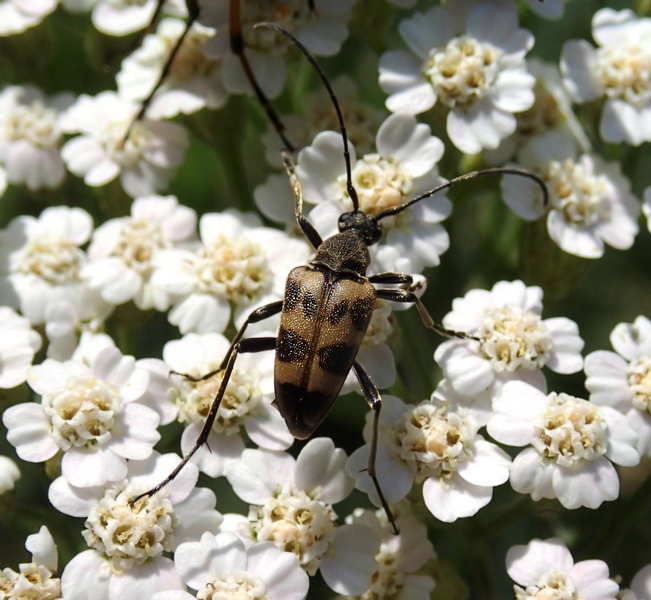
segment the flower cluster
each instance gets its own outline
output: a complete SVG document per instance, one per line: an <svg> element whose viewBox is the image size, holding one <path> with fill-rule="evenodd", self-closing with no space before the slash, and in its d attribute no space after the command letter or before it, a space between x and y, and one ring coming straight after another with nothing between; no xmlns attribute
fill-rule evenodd
<svg viewBox="0 0 651 600"><path fill-rule="evenodd" d="M615 599L618 591L618 584L608 577L608 567L603 561L597 560L582 561L575 564L571 554L563 542L558 539L539 540L534 538L527 546L514 546L507 552L506 562L509 575L518 585L513 586L517 599L523 599L550 596L590 598Z"/></svg>
<svg viewBox="0 0 651 600"><path fill-rule="evenodd" d="M647 168L651 129L651 11L644 1L610 9L567 0L198 0L0 0L0 159L0 520L2 526L0 598L66 600L302 599L317 596L367 600L504 597L512 587L515 599L651 600L651 564L640 548L648 547L651 440L651 321L647 265L651 227L651 182Z"/></svg>

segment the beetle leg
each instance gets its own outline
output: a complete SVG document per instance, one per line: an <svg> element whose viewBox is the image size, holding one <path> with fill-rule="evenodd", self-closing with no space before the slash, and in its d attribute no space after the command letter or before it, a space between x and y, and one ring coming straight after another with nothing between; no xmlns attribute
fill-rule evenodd
<svg viewBox="0 0 651 600"><path fill-rule="evenodd" d="M407 273L393 272L383 272L368 277L369 282L373 283L396 284L406 284L409 286L414 283L413 276Z"/></svg>
<svg viewBox="0 0 651 600"><path fill-rule="evenodd" d="M157 0L154 12L148 25L135 36L134 41L125 48L117 52L110 54L104 67L106 71L112 70L112 66L122 62L123 60L141 46L144 39L147 35L153 31L155 25L158 21L162 12L165 0Z"/></svg>
<svg viewBox="0 0 651 600"><path fill-rule="evenodd" d="M315 250L321 245L322 241L321 237L314 227L302 213L303 205L303 195L301 183L295 171L295 165L289 153L284 150L281 152L284 166L288 176L294 194L295 202L295 216L299 227L306 238Z"/></svg>
<svg viewBox="0 0 651 600"><path fill-rule="evenodd" d="M385 498L378 481L376 473L376 461L378 442L379 424L379 420L382 403L380 394L377 388L361 365L356 360L353 364L353 369L361 387L365 399L373 411L373 427L371 445L367 467L367 471L374 485L379 497L382 507L385 512L394 534L398 536L399 530L395 522L395 518Z"/></svg>
<svg viewBox="0 0 651 600"><path fill-rule="evenodd" d="M140 109L129 125L127 130L121 141L122 146L128 138L135 123L143 119L148 108L152 101L155 94L169 74L172 64L193 24L199 17L200 13L199 0L185 0L188 13L185 28L176 43L172 48L168 57L164 64L158 79L155 85L147 98L143 101ZM165 0L159 0L149 29L159 16Z"/></svg>
<svg viewBox="0 0 651 600"><path fill-rule="evenodd" d="M225 369L230 356L233 351L235 346L240 342L246 329L249 324L258 322L281 312L283 301L281 300L260 307L251 312L235 336L219 368L212 371L199 377L194 377L190 375L171 370L170 374L179 375L190 381L195 382L203 381L212 377Z"/></svg>
<svg viewBox="0 0 651 600"><path fill-rule="evenodd" d="M223 377L210 409L203 427L193 447L170 474L162 481L153 488L144 493L137 496L130 501L132 505L142 498L151 496L171 482L207 440L212 429L222 399L224 395L238 354L265 351L275 349L276 337L261 337L259 338L250 338L239 341L229 350Z"/></svg>
<svg viewBox="0 0 651 600"><path fill-rule="evenodd" d="M231 51L238 57L244 72L252 87L256 97L262 106L286 149L292 152L295 151L295 147L284 133L285 127L269 100L261 88L256 79L244 50L245 45L242 33L241 2L246 0L230 0L229 31L230 43Z"/></svg>
<svg viewBox="0 0 651 600"><path fill-rule="evenodd" d="M285 127L272 105L258 84L247 57L244 51L244 41L242 35L241 12L241 2L246 0L230 0L229 27L229 32L231 51L237 56L258 100L262 106L285 147L290 151L295 151L295 147L284 133ZM149 96L144 100L139 111L130 124L122 140L122 146L130 134L135 123L143 118L155 94L169 74L172 64L178 53L194 22L198 20L201 11L198 0L185 0L188 13L185 29L173 47L162 69L159 77ZM150 30L162 11L164 0L158 0L157 6L149 28Z"/></svg>
<svg viewBox="0 0 651 600"><path fill-rule="evenodd" d="M418 296L410 290L400 289L377 289L377 298L398 302L414 303L425 327L432 329L441 335L447 337L454 337L462 339L478 339L468 333L450 330L435 322Z"/></svg>

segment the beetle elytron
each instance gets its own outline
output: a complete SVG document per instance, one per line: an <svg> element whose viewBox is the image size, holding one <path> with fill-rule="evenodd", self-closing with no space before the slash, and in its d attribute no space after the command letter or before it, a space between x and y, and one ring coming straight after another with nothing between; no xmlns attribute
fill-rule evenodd
<svg viewBox="0 0 651 600"><path fill-rule="evenodd" d="M219 369L193 380L199 381L223 372L223 377L202 430L194 446L166 479L134 501L153 494L169 483L207 440L239 353L275 350L275 399L273 404L280 412L293 436L299 439L309 438L329 412L351 368L359 381L364 397L374 412L372 441L367 469L393 530L397 533L395 520L377 480L375 466L381 398L378 390L364 369L355 359L371 318L376 299L415 304L425 326L445 336L469 337L463 333L448 330L435 323L416 294L412 276L406 273L386 272L366 277L366 271L370 262L369 246L378 242L382 232L379 222L442 190L462 181L494 173L514 174L532 179L541 187L546 204L547 192L544 182L532 173L520 169L494 168L470 173L451 180L402 204L385 210L375 217L359 211L357 194L352 184L350 159L346 131L339 105L328 80L316 61L296 38L276 24L262 23L256 26L273 28L289 38L300 49L316 70L328 92L338 116L344 147L348 193L355 209L341 215L338 224L339 232L324 241L302 212L303 198L301 186L288 153L283 153L284 163L294 192L296 221L300 229L317 253L308 265L294 268L288 276L284 299L258 308L250 314L236 335ZM243 338L247 326L279 313L281 316L278 337ZM372 283L392 284L398 287L376 289Z"/></svg>

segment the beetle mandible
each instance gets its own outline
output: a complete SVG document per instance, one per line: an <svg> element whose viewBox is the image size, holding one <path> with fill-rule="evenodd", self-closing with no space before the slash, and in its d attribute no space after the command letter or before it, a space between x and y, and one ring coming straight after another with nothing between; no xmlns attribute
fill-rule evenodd
<svg viewBox="0 0 651 600"><path fill-rule="evenodd" d="M387 272L366 276L371 259L368 247L378 242L382 234L380 220L400 213L416 203L460 182L495 173L518 175L532 179L543 190L543 202L547 204L547 192L544 182L532 172L514 168L496 167L459 176L399 205L386 209L374 217L359 210L358 196L352 184L351 167L346 130L339 104L325 74L314 58L295 36L274 23L261 23L255 26L272 28L289 38L303 53L316 71L329 94L337 115L343 140L348 194L353 204L353 210L340 215L338 223L339 232L324 240L303 213L303 195L300 182L289 154L283 150L283 161L294 193L296 222L301 231L317 253L306 265L294 268L288 276L283 300L270 303L251 312L235 336L219 368L199 378L184 376L192 381L201 381L222 372L222 379L202 430L193 447L169 476L152 489L134 498L133 502L157 492L170 482L208 439L238 354L271 350L276 352L274 374L275 399L273 404L280 412L293 436L298 439L308 439L326 416L337 397L350 370L355 373L366 401L374 412L371 447L367 469L393 530L397 534L395 519L379 485L375 468L379 419L382 402L379 391L356 357L371 318L376 299L415 304L424 325L444 336L465 338L467 334L446 329L434 321L417 295L413 277L408 273ZM280 313L280 325L277 337L243 338L247 326ZM373 283L397 286L392 288L374 288Z"/></svg>

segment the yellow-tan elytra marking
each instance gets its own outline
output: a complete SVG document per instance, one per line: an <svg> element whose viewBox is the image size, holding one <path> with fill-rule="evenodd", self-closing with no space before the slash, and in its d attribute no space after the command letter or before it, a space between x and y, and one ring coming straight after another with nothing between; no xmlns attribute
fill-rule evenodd
<svg viewBox="0 0 651 600"><path fill-rule="evenodd" d="M425 326L443 335L465 338L467 334L448 330L435 323L416 294L412 276L406 273L385 272L370 276L365 275L371 260L368 247L381 239L381 219L400 213L415 203L459 182L494 173L519 175L534 180L543 190L544 202L547 203L547 191L542 180L528 171L510 168L492 168L459 176L400 205L387 209L375 217L359 211L357 195L351 181L351 168L346 131L338 102L328 80L317 62L294 36L276 24L262 23L256 26L273 28L289 38L298 47L315 69L328 92L339 119L347 176L347 191L355 209L339 216L338 233L323 240L302 212L303 198L302 189L289 154L283 151L283 159L295 197L295 216L299 227L317 253L308 265L294 268L287 279L284 299L253 310L237 333L219 369L203 376L200 381L223 371L223 377L203 428L194 446L169 476L155 487L133 500L155 493L172 480L200 447L206 443L238 354L275 349L275 406L284 418L290 431L296 438L305 439L311 436L330 410L351 368L358 379L365 399L374 412L372 441L367 469L394 532L398 532L394 517L378 482L375 468L381 398L379 391L363 368L355 359L370 320L376 298L415 304ZM278 337L243 338L247 325L281 313ZM394 288L375 288L372 283L393 284Z"/></svg>

